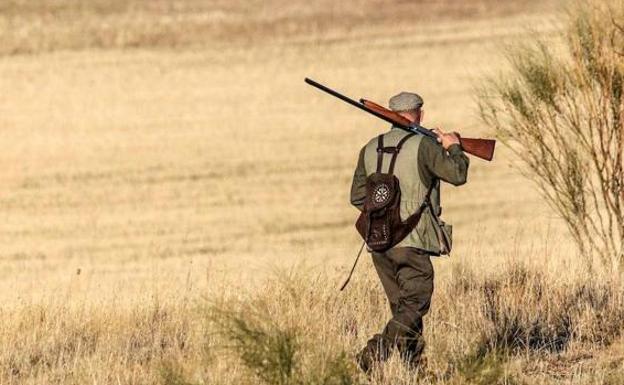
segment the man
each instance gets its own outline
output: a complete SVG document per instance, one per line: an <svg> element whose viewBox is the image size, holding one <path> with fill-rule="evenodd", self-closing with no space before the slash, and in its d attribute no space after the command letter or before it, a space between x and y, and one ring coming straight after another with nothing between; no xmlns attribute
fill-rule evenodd
<svg viewBox="0 0 624 385"><path fill-rule="evenodd" d="M440 255L440 229L436 215L440 214L440 193L438 179L456 186L466 183L469 161L462 151L457 134L435 130L438 140L421 135L414 136L405 142L396 160L394 173L399 180L401 192L400 210L402 221L419 208L432 184L431 201L435 214L427 208L415 229L394 247L382 253L372 252L372 259L390 304L392 317L381 334L377 334L370 339L365 347L358 355L358 363L365 372L369 371L374 363L386 360L394 347L408 364L418 365L424 346L422 317L428 312L433 291L434 270L429 256ZM376 171L378 138L373 138L360 152L351 190L351 203L362 211L366 193L366 177ZM414 93L403 92L389 99L389 108L411 121L420 124L423 114L421 97ZM396 126L384 135L383 141L386 146L394 146L408 133ZM383 160L384 168L381 172L387 172L390 154L385 154Z"/></svg>

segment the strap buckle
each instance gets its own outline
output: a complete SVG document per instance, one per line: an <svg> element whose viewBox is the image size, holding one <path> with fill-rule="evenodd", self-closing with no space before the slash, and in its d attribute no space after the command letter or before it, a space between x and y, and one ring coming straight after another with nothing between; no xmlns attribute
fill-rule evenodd
<svg viewBox="0 0 624 385"><path fill-rule="evenodd" d="M378 152L381 152L393 154L398 153L399 149L396 147L385 147L381 148L378 148Z"/></svg>

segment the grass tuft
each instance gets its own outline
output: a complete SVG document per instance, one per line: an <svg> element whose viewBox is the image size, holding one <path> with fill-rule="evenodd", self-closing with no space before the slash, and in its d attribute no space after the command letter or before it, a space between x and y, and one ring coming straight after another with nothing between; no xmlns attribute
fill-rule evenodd
<svg viewBox="0 0 624 385"><path fill-rule="evenodd" d="M309 344L304 343L303 331L299 327L285 326L271 313L270 304L263 297L227 305L213 306L209 309L210 319L213 328L222 340L222 346L232 353L237 360L244 366L250 376L265 384L290 385L348 385L355 384L356 368L344 351L324 352ZM311 292L295 284L291 277L282 277L278 281L278 287L273 292L288 298L296 297L301 300Z"/></svg>
<svg viewBox="0 0 624 385"><path fill-rule="evenodd" d="M505 367L506 357L502 354L493 352L484 355L476 354L466 356L459 365L457 371L459 378L458 382L475 385L516 385L518 383L506 373Z"/></svg>
<svg viewBox="0 0 624 385"><path fill-rule="evenodd" d="M245 366L257 377L265 383L283 385L291 383L297 366L297 355L299 351L296 333L292 330L282 330L268 320L255 318L249 314L242 314L222 309L213 309L213 320L219 331L225 338L230 348L240 359Z"/></svg>

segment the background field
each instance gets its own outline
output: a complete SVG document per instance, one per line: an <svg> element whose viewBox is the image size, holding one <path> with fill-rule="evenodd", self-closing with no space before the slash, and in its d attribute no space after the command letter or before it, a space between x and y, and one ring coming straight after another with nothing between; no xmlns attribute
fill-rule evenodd
<svg viewBox="0 0 624 385"><path fill-rule="evenodd" d="M425 126L455 129L472 136L493 135L478 123L472 89L483 75L503 70L503 46L534 33L558 45L558 4L552 2L442 1L397 2L388 7L378 1L294 3L274 0L268 2L172 1L10 1L0 4L0 136L3 145L0 154L0 292L2 320L0 339L0 383L163 383L162 362L176 362L192 382L240 383L246 377L241 366L219 357L204 362L206 302L251 298L272 291L280 269L295 267L303 282L316 282L327 300L348 301L356 310L348 316L363 324L361 334L330 337L341 325L310 332L305 338L329 340L352 355L388 315L368 257L359 265L351 295L336 292L360 244L352 226L356 213L347 200L358 149L386 125L304 85L306 75L352 95L383 102L399 90L415 90L425 98ZM453 303L448 287L454 282L453 268L469 266L483 278L518 260L544 272L552 282L565 281L582 269L561 223L539 198L534 187L511 166L517 161L501 146L491 164L473 158L466 187L443 187L444 218L454 225L456 248L451 258L435 259L437 287L430 319L450 323ZM586 381L583 361L562 369L563 377L551 377L544 360L532 361L538 381ZM305 330L305 303L283 305ZM433 382L445 381L443 358L432 358ZM397 366L388 383L416 381ZM358 290L368 290L378 305L361 304ZM436 344L436 328L429 333L433 352L446 348ZM319 317L329 325L334 322L329 313ZM588 351L586 344L570 354Z"/></svg>

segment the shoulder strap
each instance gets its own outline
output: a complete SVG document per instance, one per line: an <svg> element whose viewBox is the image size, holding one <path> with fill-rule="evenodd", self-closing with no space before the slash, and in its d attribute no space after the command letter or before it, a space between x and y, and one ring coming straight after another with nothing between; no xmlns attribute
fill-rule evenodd
<svg viewBox="0 0 624 385"><path fill-rule="evenodd" d="M398 143L392 157L389 170L389 174L393 174L396 160L401 149L405 142L416 134L412 133L409 134L404 136Z"/></svg>
<svg viewBox="0 0 624 385"><path fill-rule="evenodd" d="M376 172L380 174L382 170L383 154L384 154L383 149L384 148L383 141L383 134L378 136L377 157L377 168Z"/></svg>

